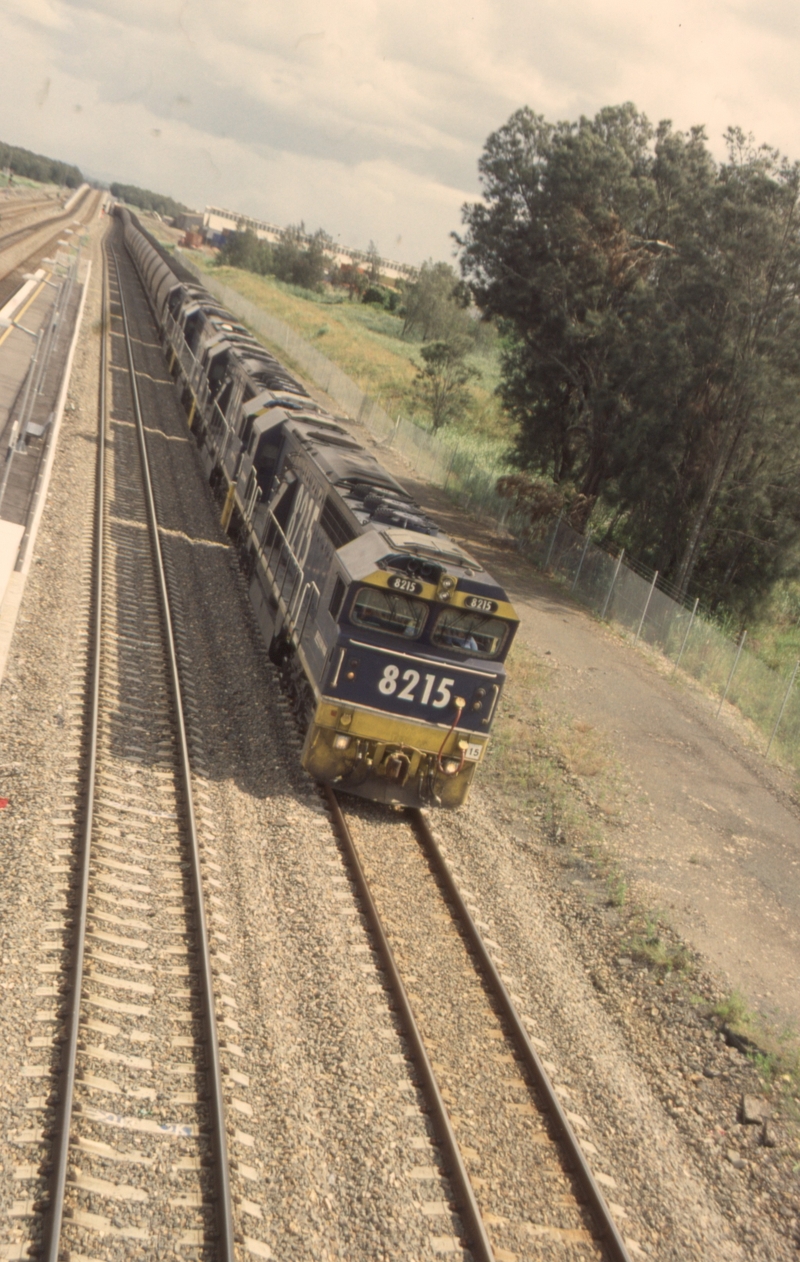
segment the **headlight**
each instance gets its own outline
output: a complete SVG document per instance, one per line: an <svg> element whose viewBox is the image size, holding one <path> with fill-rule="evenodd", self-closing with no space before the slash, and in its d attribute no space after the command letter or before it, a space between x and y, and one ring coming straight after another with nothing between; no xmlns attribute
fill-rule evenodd
<svg viewBox="0 0 800 1262"><path fill-rule="evenodd" d="M334 737L333 744L333 748L339 750L343 750L347 749L351 740L351 736L344 734L338 734Z"/></svg>

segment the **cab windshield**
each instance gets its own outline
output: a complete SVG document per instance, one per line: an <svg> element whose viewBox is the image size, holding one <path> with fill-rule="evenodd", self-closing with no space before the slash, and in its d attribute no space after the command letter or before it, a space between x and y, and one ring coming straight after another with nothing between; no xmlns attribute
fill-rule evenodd
<svg viewBox="0 0 800 1262"><path fill-rule="evenodd" d="M471 656L494 658L501 652L507 636L508 625L500 619L457 608L447 608L440 613L431 635L431 642L435 645L460 651Z"/></svg>
<svg viewBox="0 0 800 1262"><path fill-rule="evenodd" d="M410 639L417 639L423 627L427 616L427 607L422 601L397 593L376 588L361 588L355 598L351 611L352 621L361 626Z"/></svg>

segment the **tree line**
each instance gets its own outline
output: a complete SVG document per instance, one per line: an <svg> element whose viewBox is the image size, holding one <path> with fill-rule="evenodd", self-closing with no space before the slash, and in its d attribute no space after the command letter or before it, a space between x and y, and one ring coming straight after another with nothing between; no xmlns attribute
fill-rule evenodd
<svg viewBox="0 0 800 1262"><path fill-rule="evenodd" d="M45 183L49 183L77 189L84 181L81 172L77 166L44 156L0 141L0 169L9 169L13 175Z"/></svg>
<svg viewBox="0 0 800 1262"><path fill-rule="evenodd" d="M217 256L216 264L236 267L319 292L327 286L347 289L350 299L380 306L403 319L402 337L422 341L411 403L420 403L435 430L468 411L471 402L468 384L476 374L465 358L485 336L485 330L464 308L469 305L469 292L449 263L424 262L415 283L399 282L397 288L383 284L380 271L381 261L373 242L368 250L366 267L332 261L329 252L335 248L332 238L321 228L309 238L302 223L285 229L279 243L259 239L252 229L242 229L228 235Z"/></svg>
<svg viewBox="0 0 800 1262"><path fill-rule="evenodd" d="M174 217L188 210L185 205L168 196L135 186L115 182L110 185L110 192L117 199L130 205L168 217Z"/></svg>
<svg viewBox="0 0 800 1262"><path fill-rule="evenodd" d="M321 289L329 271L329 260L324 252L332 246L332 238L320 228L308 241L303 223L285 228L280 241L275 243L259 238L251 228L227 234L216 260L219 265L228 265L263 275L274 275L277 279L317 292Z"/></svg>
<svg viewBox="0 0 800 1262"><path fill-rule="evenodd" d="M279 242L271 242L258 237L254 231L241 224L236 232L227 234L217 256L217 265L228 265L263 275L272 275L282 281L319 293L328 285L347 289L350 298L385 306L393 311L397 304L397 292L381 283L381 259L373 242L368 246L366 267L362 268L353 263L337 263L330 258L336 248L333 238L322 228L309 236L302 221L284 229Z"/></svg>
<svg viewBox="0 0 800 1262"><path fill-rule="evenodd" d="M681 133L665 121L655 127L632 104L602 109L594 119L552 123L525 107L488 138L479 165L484 201L465 206L458 243L463 280L485 317L498 321L503 335L501 398L515 430L516 489L523 501L552 492L576 525L628 549L687 591L690 587L731 610L746 611L779 579L800 571L800 270L800 166L733 128L726 133L726 160L714 160L702 126Z"/></svg>

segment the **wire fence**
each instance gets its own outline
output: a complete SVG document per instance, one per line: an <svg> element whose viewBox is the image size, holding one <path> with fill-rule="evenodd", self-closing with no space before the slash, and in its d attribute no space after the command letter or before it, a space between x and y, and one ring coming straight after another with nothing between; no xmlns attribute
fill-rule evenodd
<svg viewBox="0 0 800 1262"><path fill-rule="evenodd" d="M523 551L537 564L565 583L574 599L600 617L624 627L636 641L652 645L719 698L718 716L725 701L737 707L763 733L765 754L776 748L784 759L800 769L800 693L795 687L798 668L783 676L746 648L746 634L734 640L713 622L699 614L697 601L686 603L667 590L658 573L628 562L623 553L614 555L558 517L539 541L522 543Z"/></svg>
<svg viewBox="0 0 800 1262"><path fill-rule="evenodd" d="M334 400L346 415L365 427L381 445L400 453L420 479L452 489L472 508L498 519L504 515L506 504L496 493L496 481L507 469L507 456L502 444L471 435L452 432L433 433L401 416L392 417L348 375L284 321L261 308L215 277L201 270L185 252L181 252L181 260L223 305L269 343Z"/></svg>
<svg viewBox="0 0 800 1262"><path fill-rule="evenodd" d="M565 583L574 598L604 620L612 621L629 631L635 640L652 645L720 698L719 713L725 700L736 707L763 733L766 755L774 748L781 758L800 770L800 693L795 687L798 668L785 678L746 648L744 640L735 641L717 625L699 613L697 602L687 604L663 577L622 553L614 554L573 529L561 518L552 523L542 538L532 542L522 520L516 518L496 492L497 479L508 470L508 458L501 445L451 431L434 434L399 416L393 419L342 370L281 319L265 311L216 278L200 270L184 252L180 258L232 313L271 343L338 404L347 416L364 425L382 446L402 453L417 477L451 490L461 503L500 522L515 536L521 553Z"/></svg>

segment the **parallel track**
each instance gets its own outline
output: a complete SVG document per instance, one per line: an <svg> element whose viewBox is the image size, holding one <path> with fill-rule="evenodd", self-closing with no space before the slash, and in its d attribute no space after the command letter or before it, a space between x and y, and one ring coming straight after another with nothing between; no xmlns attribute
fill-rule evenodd
<svg viewBox="0 0 800 1262"><path fill-rule="evenodd" d="M54 232L63 230L72 221L84 207L91 192L87 192L67 216L61 207L57 213L42 218L0 234L0 251L4 251L14 244L17 240L21 240L39 230L52 225L60 225ZM0 214L0 226L4 225L9 218L19 218L23 212L15 210L12 214ZM29 212L33 209L29 206L24 209Z"/></svg>
<svg viewBox="0 0 800 1262"><path fill-rule="evenodd" d="M103 352L101 372L90 665L87 694L83 821L78 851L77 889L68 936L70 982L65 1005L66 1026L52 1145L52 1175L41 1257L48 1262L70 1256L173 1256L176 1244L195 1248L189 1256L234 1262L234 1231L220 1053L189 756L169 590L161 550L134 356L116 258L110 275L106 267ZM114 400L107 423L107 339L113 335ZM116 288L116 311L112 310L109 289Z"/></svg>
<svg viewBox="0 0 800 1262"><path fill-rule="evenodd" d="M408 812L417 843L402 829L403 872L395 856L387 859L383 838L365 856L363 843L355 840L338 796L326 787L327 801L387 976L389 992L399 1012L404 1033L456 1199L451 1221L461 1221L460 1241L481 1262L498 1262L503 1258L548 1256L554 1241L594 1244L595 1256L614 1262L630 1262L630 1255L554 1087L423 814ZM456 1136L469 1120L486 1139L479 1177L470 1173L479 1155ZM408 908L396 894L406 875L405 861L415 881L427 882L428 890ZM445 1003L452 1016L443 1015L443 993L429 984L446 960L448 986ZM506 1219L496 1212L497 1204L517 1209ZM502 1237L511 1249L494 1244L488 1227ZM363 812L353 816L356 831L363 831ZM460 1018L468 1033L447 1028ZM493 1128L503 1135L496 1144L486 1132ZM403 978L419 993L410 996ZM531 1240L518 1228L523 1221ZM445 1069L446 1085L437 1080ZM465 1040L473 1049L465 1055ZM518 1099L524 1089L528 1102Z"/></svg>

